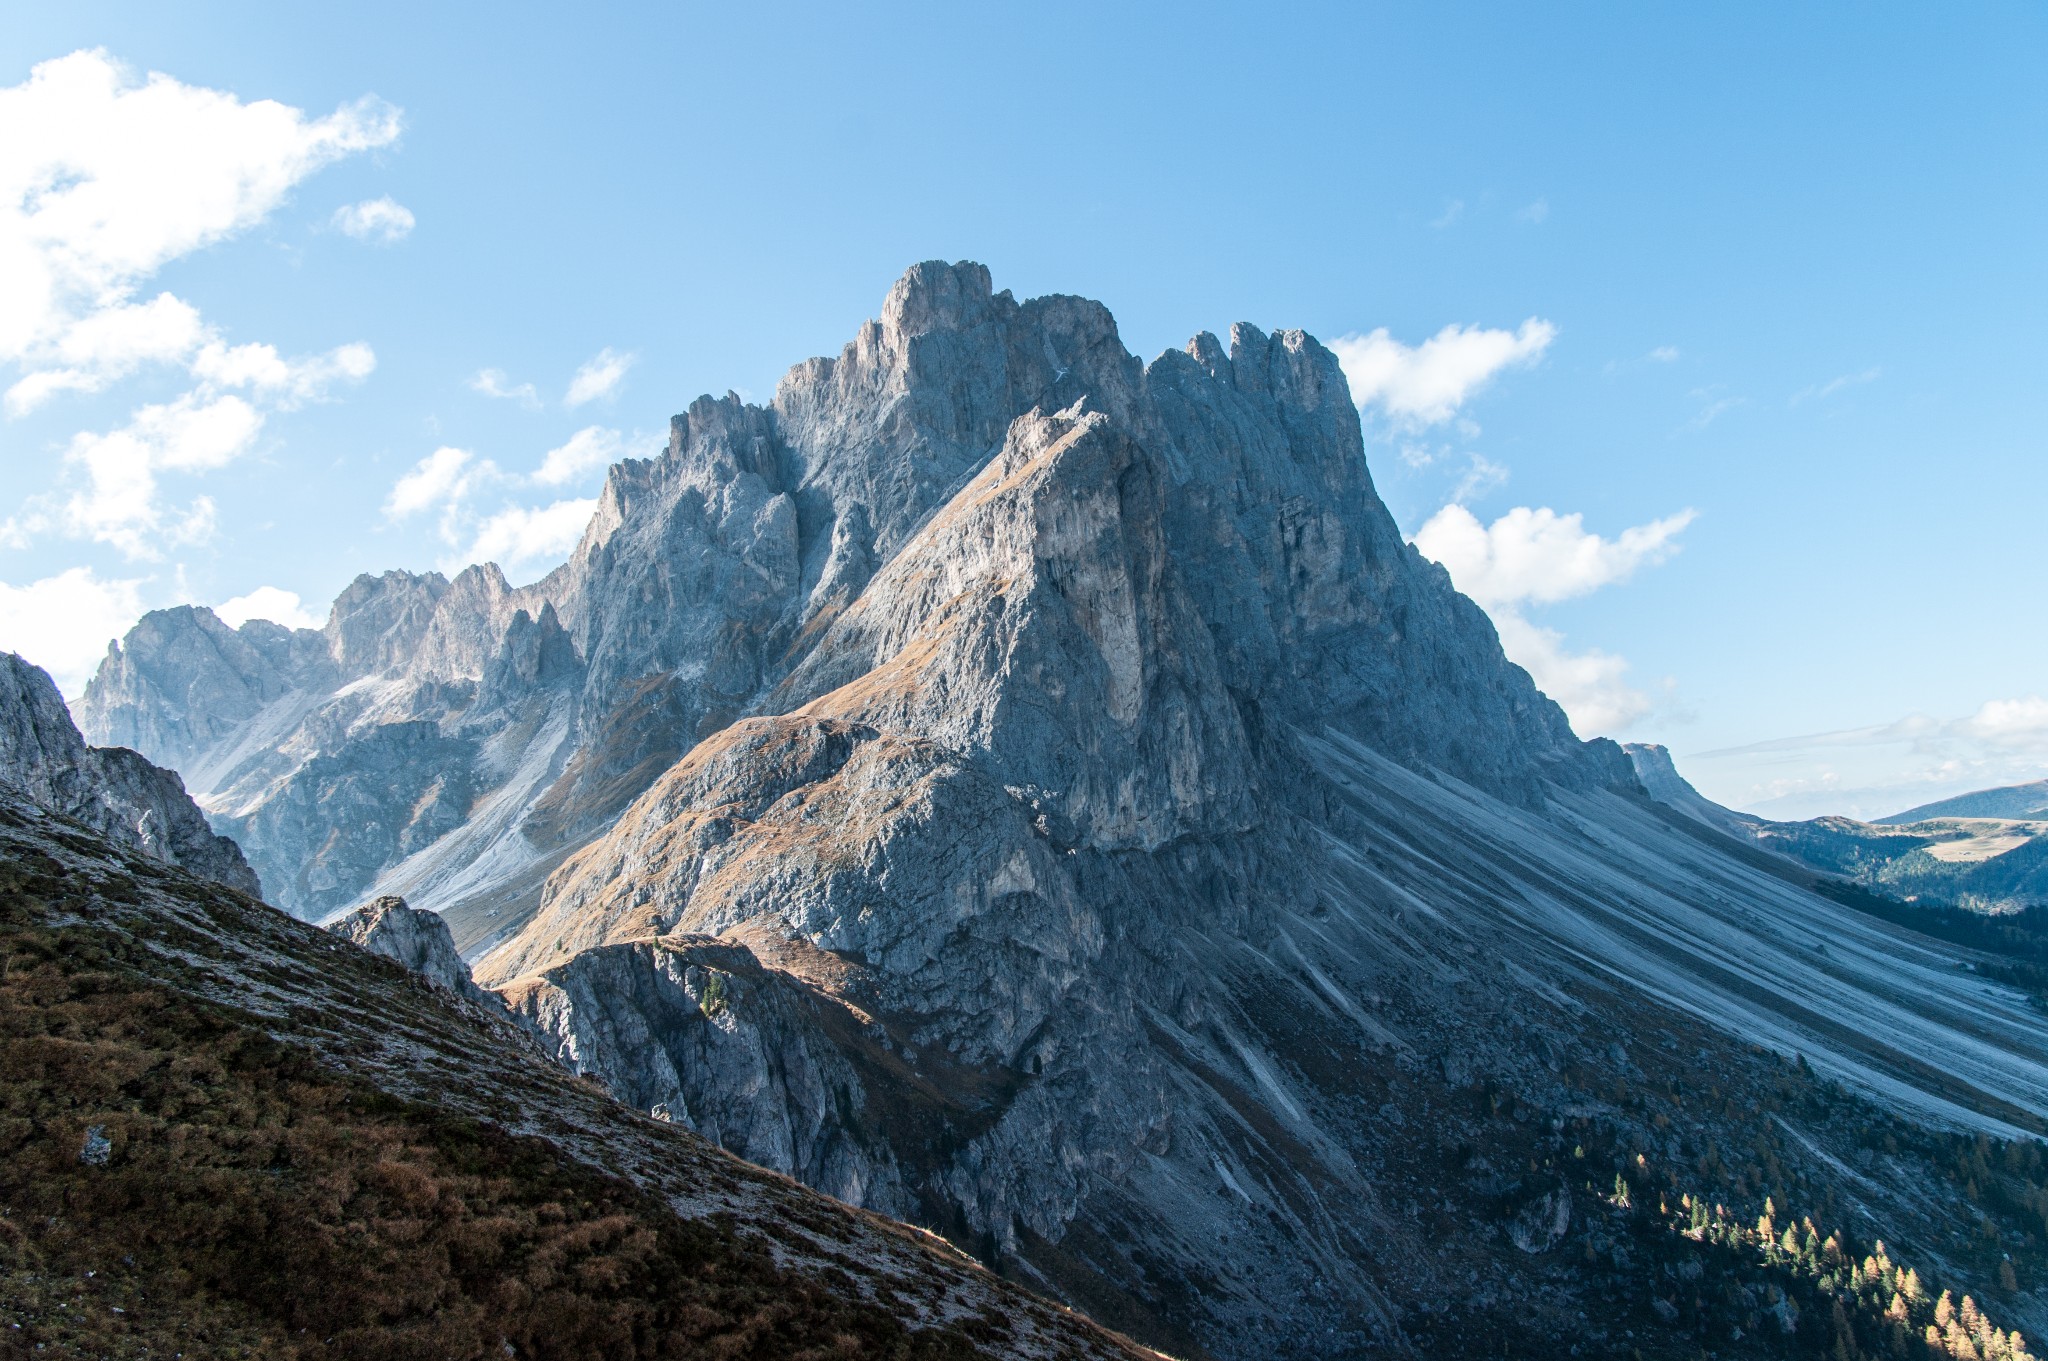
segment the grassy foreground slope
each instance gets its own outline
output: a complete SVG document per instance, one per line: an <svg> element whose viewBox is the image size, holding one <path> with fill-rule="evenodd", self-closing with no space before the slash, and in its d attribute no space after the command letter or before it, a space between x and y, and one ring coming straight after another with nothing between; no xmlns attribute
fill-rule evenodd
<svg viewBox="0 0 2048 1361"><path fill-rule="evenodd" d="M982 1270L942 1243L740 1163L688 1132L632 1113L541 1059L508 1023L457 1002L395 966L236 893L116 849L0 790L0 1357L575 1358L1120 1357L1155 1356Z"/></svg>

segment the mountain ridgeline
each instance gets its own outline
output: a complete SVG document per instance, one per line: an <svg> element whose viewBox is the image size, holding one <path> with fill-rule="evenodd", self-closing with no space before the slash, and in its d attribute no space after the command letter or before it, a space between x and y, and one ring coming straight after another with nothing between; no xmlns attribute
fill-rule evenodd
<svg viewBox="0 0 2048 1361"><path fill-rule="evenodd" d="M1140 364L1097 302L998 294L978 264L915 266L841 354L792 368L768 406L699 398L658 457L614 466L581 543L556 572L515 590L496 568L358 578L319 631L225 625L198 608L152 614L110 653L79 708L86 732L176 766L285 909L318 918L390 893L441 912L478 976L560 1060L625 1100L844 1200L931 1227L998 1269L1180 1355L1326 1357L1405 1349L1783 1354L1875 1355L1922 1324L1845 1274L1878 1237L2023 1327L2048 1325L2031 1285L2042 1266L2038 1134L2048 1127L2048 1018L1974 966L1978 956L1835 904L1767 858L1649 798L1620 747L1576 739L1560 710L1503 656L1488 618L1403 539L1369 479L1359 420L1336 359L1308 335L1238 326ZM1957 1139L1989 1161L1967 1197L1925 1194L1951 1174ZM1776 1214L1794 1248L1748 1226Z"/></svg>
<svg viewBox="0 0 2048 1361"><path fill-rule="evenodd" d="M1230 353L1207 335L1145 367L1121 348L1110 313L1093 301L992 295L984 268L927 264L910 271L843 355L792 369L768 409L705 397L676 419L665 455L614 467L584 538L563 568L519 591L488 563L448 581L433 573L359 578L336 602L325 630L290 632L260 620L230 631L202 608L154 613L110 654L79 707L86 732L173 765L254 857L280 906L314 917L390 888L465 923L464 905L522 884L511 913L538 899L537 865L590 838L694 745L746 715L794 711L829 688L863 640L838 623L886 566L913 571L903 551L937 513L997 458L1086 430L1085 454L1061 462L1095 481L1067 549L1098 529L1130 540L1120 551L1157 553L1154 582L1120 571L1116 598L1074 600L1062 613L1095 655L1069 688L1076 713L1097 700L1142 721L1094 763L1128 770L1131 741L1170 741L1205 784L1114 815L1135 820L1120 835L1158 844L1178 826L1242 824L1252 813L1247 721L1284 722L1327 710L1394 757L1445 770L1522 803L1549 777L1577 785L1628 779L1617 752L1583 750L1558 710L1502 658L1485 617L1404 543L1369 482L1356 416L1335 358L1305 335L1234 328ZM1045 768L1042 798L1085 801L1103 790L1066 791L1066 771Z"/></svg>

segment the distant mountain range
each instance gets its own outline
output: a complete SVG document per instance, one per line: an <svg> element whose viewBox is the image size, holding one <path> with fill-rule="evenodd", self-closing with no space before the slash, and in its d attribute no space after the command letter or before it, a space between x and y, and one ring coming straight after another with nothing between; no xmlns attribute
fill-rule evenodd
<svg viewBox="0 0 2048 1361"><path fill-rule="evenodd" d="M1882 824L1908 823L1940 818L1987 818L2048 820L2048 780L2033 782L1973 792L1923 805L1875 821Z"/></svg>
<svg viewBox="0 0 2048 1361"><path fill-rule="evenodd" d="M928 262L909 271L840 354L793 367L767 405L702 397L676 418L665 450L614 466L581 543L555 573L517 590L494 568L359 577L318 630L224 624L200 608L153 613L113 649L78 708L86 733L176 768L285 910L323 919L393 893L440 912L477 974L549 1055L625 1103L844 1201L924 1225L1004 1274L1181 1356L1895 1354L1951 1324L1967 1291L1976 1353L2013 1355L2004 1327L2047 1328L2048 1016L2000 974L1996 949L1920 934L1843 899L1839 879L1758 847L1762 832L1607 741L1585 742L1501 649L1488 617L1403 539L1369 477L1360 422L1336 358L1308 334L1241 325L1140 363L1098 302L997 292L982 266Z"/></svg>
<svg viewBox="0 0 2048 1361"><path fill-rule="evenodd" d="M1677 772L1667 751L1660 746L1631 744L1627 749L1651 796L1697 820L1810 867L1910 902L1923 901L1991 912L2009 912L2037 906L2048 913L2048 781L1972 792L1867 823L1839 816L1784 823L1733 811L1705 800Z"/></svg>

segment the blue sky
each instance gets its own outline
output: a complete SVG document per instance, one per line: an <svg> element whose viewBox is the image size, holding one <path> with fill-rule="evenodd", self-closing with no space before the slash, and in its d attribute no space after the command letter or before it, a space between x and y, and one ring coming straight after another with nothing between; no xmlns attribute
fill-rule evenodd
<svg viewBox="0 0 2048 1361"><path fill-rule="evenodd" d="M289 591L314 615L358 571L458 566L480 548L535 578L618 452L651 452L671 415L704 390L766 398L786 366L843 344L909 262L974 257L1017 293L1080 292L1106 301L1143 357L1239 319L1339 339L1363 404L1375 477L1399 520L1495 613L1507 641L1589 730L1668 743L1708 794L1781 813L1884 812L1942 790L2048 775L2048 643L2034 600L2048 496L2044 211L2048 206L2048 14L2038 6L1372 6L688 7L108 5L17 10L0 38L0 310L0 636L77 687L107 634L142 607ZM166 78L149 110L122 103L152 71ZM51 208L103 179L93 213Z"/></svg>

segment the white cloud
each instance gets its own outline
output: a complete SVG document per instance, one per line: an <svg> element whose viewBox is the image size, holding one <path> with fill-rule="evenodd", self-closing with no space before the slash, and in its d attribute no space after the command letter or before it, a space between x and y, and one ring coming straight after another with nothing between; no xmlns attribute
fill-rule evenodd
<svg viewBox="0 0 2048 1361"><path fill-rule="evenodd" d="M32 370L8 389L6 403L10 415L20 416L60 391L96 392L147 363L183 361L201 342L206 332L197 309L167 292L147 302L110 306L91 313L69 326L48 350L46 357L55 367Z"/></svg>
<svg viewBox="0 0 2048 1361"><path fill-rule="evenodd" d="M484 521L465 555L468 562L495 561L510 574L517 575L517 569L537 564L552 564L565 558L578 541L597 505L595 498L562 500L541 508L509 507Z"/></svg>
<svg viewBox="0 0 2048 1361"><path fill-rule="evenodd" d="M382 244L393 244L408 235L417 222L411 211L388 196L378 198L348 205L336 210L331 222L337 229L356 239Z"/></svg>
<svg viewBox="0 0 2048 1361"><path fill-rule="evenodd" d="M1533 316L1514 331L1450 325L1414 348L1393 339L1384 327L1363 335L1344 336L1329 344L1344 369L1354 401L1363 409L1376 404L1398 423L1422 427L1452 420L1461 406L1504 369L1535 364L1558 334L1556 325Z"/></svg>
<svg viewBox="0 0 2048 1361"><path fill-rule="evenodd" d="M273 101L250 102L153 73L139 82L104 52L93 50L39 64L25 83L0 90L0 363L20 370L4 397L8 413L17 417L61 392L97 392L148 364L185 364L197 385L173 401L138 408L120 430L74 435L62 463L72 487L60 517L42 496L0 528L0 538L17 545L50 526L112 544L131 558L156 558L165 544L197 542L212 532L211 498L198 495L180 512L157 504L159 472L203 473L229 463L250 446L264 419L254 401L279 410L321 399L337 383L360 381L375 365L368 345L346 345L310 358L283 359L271 345L228 345L189 303L167 292L138 302L140 286L168 262L246 230L276 210L300 181L331 161L394 141L400 128L398 111L370 97L318 119Z"/></svg>
<svg viewBox="0 0 2048 1361"><path fill-rule="evenodd" d="M547 452L540 467L533 475L533 481L543 485L558 486L572 481L595 469L607 466L621 458L626 444L619 430L590 426L578 431L562 445Z"/></svg>
<svg viewBox="0 0 2048 1361"><path fill-rule="evenodd" d="M2037 695L2018 699L1989 700L1974 714L1958 723L1958 728L1972 736L2004 746L2038 747L2048 751L2048 702Z"/></svg>
<svg viewBox="0 0 2048 1361"><path fill-rule="evenodd" d="M83 471L88 484L72 494L65 507L64 522L70 533L110 544L131 559L159 558L158 537L176 544L200 542L211 535L214 517L212 500L201 495L182 513L168 514L156 499L158 471L204 472L227 465L253 445L264 417L240 397L229 395L204 399L189 393L171 403L141 407L126 426L105 434L82 433L74 437L64 457L67 465Z"/></svg>
<svg viewBox="0 0 2048 1361"><path fill-rule="evenodd" d="M65 696L78 697L111 641L124 634L144 612L137 579L102 580L88 567L76 567L20 587L0 582L0 646L48 670Z"/></svg>
<svg viewBox="0 0 2048 1361"><path fill-rule="evenodd" d="M1511 609L1495 609L1490 612L1508 658L1528 671L1540 689L1563 708L1576 731L1583 736L1618 733L1650 712L1654 706L1648 696L1625 682L1626 659L1594 649L1575 654L1566 650L1561 633L1532 623Z"/></svg>
<svg viewBox="0 0 2048 1361"><path fill-rule="evenodd" d="M611 398L620 387L627 372L637 360L637 354L616 352L606 347L579 368L573 377L564 399L565 405L575 407L592 401Z"/></svg>
<svg viewBox="0 0 2048 1361"><path fill-rule="evenodd" d="M1442 215L1431 221L1430 226L1435 229L1441 230L1456 224L1463 217L1466 205L1460 198L1447 201Z"/></svg>
<svg viewBox="0 0 2048 1361"><path fill-rule="evenodd" d="M546 454L539 469L529 476L505 473L491 460L462 449L444 446L421 460L396 481L384 504L385 517L397 522L438 508L437 537L452 550L440 564L451 572L474 562L495 561L513 575L535 565L551 566L563 559L578 541L597 505L595 498L563 499L538 508L505 503L495 512L485 516L477 504L487 492L508 493L524 486L562 486L619 456L626 441L619 431L593 425L577 432L562 445Z"/></svg>
<svg viewBox="0 0 2048 1361"><path fill-rule="evenodd" d="M1445 566L1457 588L1489 611L1508 657L1529 671L1539 687L1559 703L1581 735L1617 732L1652 709L1650 698L1625 683L1626 659L1596 650L1568 653L1561 634L1528 621L1523 608L1571 599L1628 579L1640 568L1663 561L1678 550L1677 537L1696 515L1690 510L1626 530L1612 541L1585 530L1581 514L1561 515L1548 508L1517 507L1485 527L1461 504L1443 506L1413 537L1418 551Z"/></svg>
<svg viewBox="0 0 2048 1361"><path fill-rule="evenodd" d="M1540 197L1517 211L1515 215L1518 220L1534 225L1543 223L1549 215L1550 209L1546 199Z"/></svg>
<svg viewBox="0 0 2048 1361"><path fill-rule="evenodd" d="M232 628L238 628L250 619L262 619L290 628L319 629L325 621L304 607L299 594L279 587L265 585L213 607L215 615Z"/></svg>
<svg viewBox="0 0 2048 1361"><path fill-rule="evenodd" d="M1681 357L1681 352L1677 347L1666 345L1656 347L1649 351L1647 358L1653 362L1662 363L1673 363Z"/></svg>
<svg viewBox="0 0 2048 1361"><path fill-rule="evenodd" d="M480 371L470 382L471 389L491 398L514 400L528 409L539 409L542 404L535 386L530 382L511 385L507 376L501 369L487 368Z"/></svg>
<svg viewBox="0 0 2048 1361"><path fill-rule="evenodd" d="M354 343L340 346L323 355L289 360L281 358L273 346L257 342L229 347L215 340L203 348L193 363L192 373L215 387L248 389L282 409L292 409L306 403L324 400L335 383L359 383L375 370L376 358L369 345Z"/></svg>
<svg viewBox="0 0 2048 1361"><path fill-rule="evenodd" d="M438 505L456 506L482 483L496 478L497 469L489 459L478 459L471 451L443 446L421 460L397 481L385 502L384 513L392 519L402 519Z"/></svg>
<svg viewBox="0 0 2048 1361"><path fill-rule="evenodd" d="M0 89L0 362L61 348L69 328L100 311L127 306L136 287L165 263L254 225L275 210L299 181L335 159L395 141L401 124L397 109L369 97L319 119L270 100L243 103L231 94L190 86L155 72L139 83L104 51L93 50L38 64L22 85Z"/></svg>
<svg viewBox="0 0 2048 1361"><path fill-rule="evenodd" d="M1484 606L1557 603L1627 579L1640 567L1663 561L1677 551L1676 536L1697 517L1690 509L1625 531L1612 541L1585 530L1581 514L1561 515L1548 508L1516 507L1484 528L1465 506L1452 504L1439 511L1415 535L1416 546L1426 556L1445 565L1459 589Z"/></svg>

